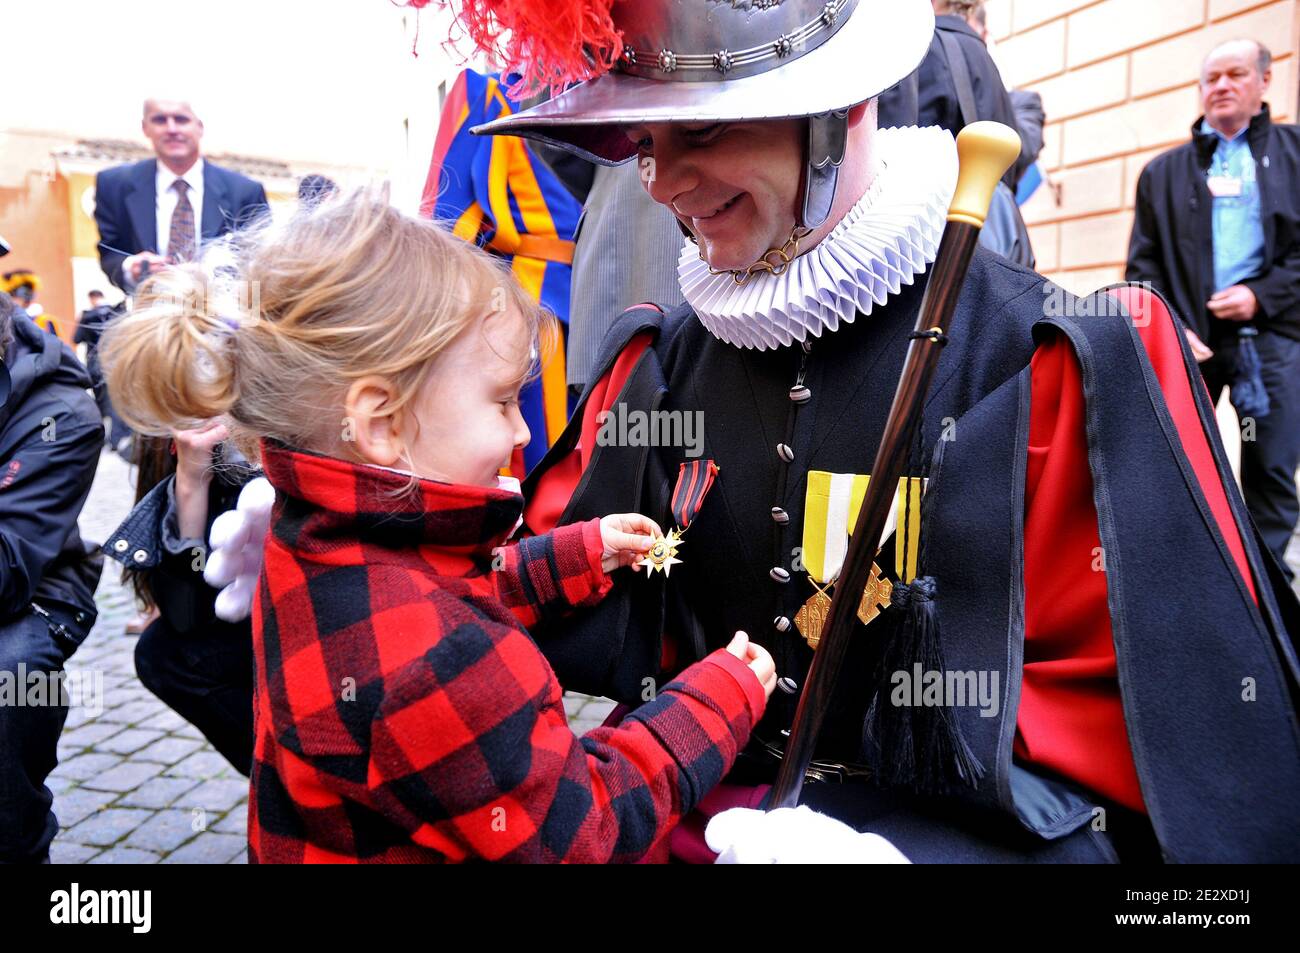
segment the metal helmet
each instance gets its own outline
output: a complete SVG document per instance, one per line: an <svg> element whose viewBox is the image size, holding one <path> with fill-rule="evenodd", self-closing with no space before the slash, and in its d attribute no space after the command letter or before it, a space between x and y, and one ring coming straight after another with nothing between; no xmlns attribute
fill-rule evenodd
<svg viewBox="0 0 1300 953"><path fill-rule="evenodd" d="M508 134L548 142L603 165L616 165L635 157L636 147L621 130L626 125L671 122L690 123L808 118L800 224L811 229L823 223L829 214L846 145L849 109L875 97L916 70L927 51L934 31L934 16L928 0L614 0L608 14L624 45L612 70L581 83L539 105L472 129L475 134Z"/></svg>

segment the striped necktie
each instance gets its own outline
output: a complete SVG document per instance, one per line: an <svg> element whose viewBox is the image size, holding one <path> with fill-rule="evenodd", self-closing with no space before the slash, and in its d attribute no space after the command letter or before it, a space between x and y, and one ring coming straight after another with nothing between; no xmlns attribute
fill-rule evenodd
<svg viewBox="0 0 1300 953"><path fill-rule="evenodd" d="M177 179L171 187L178 193L177 203L172 216L168 247L169 257L175 262L185 262L194 259L195 243L195 228L194 211L188 196L189 184L182 179Z"/></svg>

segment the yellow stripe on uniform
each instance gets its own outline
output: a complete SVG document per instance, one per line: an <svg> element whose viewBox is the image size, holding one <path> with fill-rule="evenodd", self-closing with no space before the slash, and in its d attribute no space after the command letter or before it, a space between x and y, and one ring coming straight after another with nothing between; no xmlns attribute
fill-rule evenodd
<svg viewBox="0 0 1300 953"><path fill-rule="evenodd" d="M493 214L496 242L506 251L518 246L519 233L510 210L508 195L509 151L516 143L511 141L511 137L494 136L489 161L488 188L488 203Z"/></svg>
<svg viewBox="0 0 1300 953"><path fill-rule="evenodd" d="M921 526L921 504L924 488L922 478L914 478L901 479L899 492L896 496L894 506L895 522L900 500L906 495L906 502L908 518L905 524L907 533L900 532L896 538L896 571L902 582L909 583L916 577L919 558L919 550ZM906 545L906 566L903 559Z"/></svg>
<svg viewBox="0 0 1300 953"><path fill-rule="evenodd" d="M510 200L512 194L522 220L525 235L556 236L557 230L534 171L524 141L515 137L493 137L489 160L488 199L496 229L492 245L495 250L512 255L512 273L533 301L540 303L548 261L519 256L512 251L519 246L520 232L513 215ZM548 444L562 432L568 420L568 397L563 332L558 323L547 328L540 343L541 387ZM500 117L511 114L512 109L502 93L497 80L488 83L488 99L501 105Z"/></svg>
<svg viewBox="0 0 1300 953"><path fill-rule="evenodd" d="M481 206L476 202L472 202L459 217L453 228L453 234L462 240L473 243L477 238L481 229L484 216Z"/></svg>
<svg viewBox="0 0 1300 953"><path fill-rule="evenodd" d="M558 321L547 325L546 340L541 343L543 404L549 441L553 442L563 432L568 420L568 387L566 377L565 348L562 328Z"/></svg>
<svg viewBox="0 0 1300 953"><path fill-rule="evenodd" d="M814 580L825 583L825 564L826 530L828 519L830 480L832 474L822 471L808 471L802 539L802 560L805 568Z"/></svg>

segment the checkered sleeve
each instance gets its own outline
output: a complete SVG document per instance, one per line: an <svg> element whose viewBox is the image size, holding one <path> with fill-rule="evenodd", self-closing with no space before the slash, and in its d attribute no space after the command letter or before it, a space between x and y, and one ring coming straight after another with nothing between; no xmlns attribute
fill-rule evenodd
<svg viewBox="0 0 1300 953"><path fill-rule="evenodd" d="M455 860L474 858L511 862L612 862L637 860L658 843L729 769L763 710L764 696L756 678L741 661L720 651L690 668L617 727L598 729L580 738L567 727L560 685L529 637L520 629L496 622L465 604L435 649L386 681L384 701L372 727L368 790L369 803L419 844Z"/></svg>
<svg viewBox="0 0 1300 953"><path fill-rule="evenodd" d="M552 532L522 539L503 549L504 565L493 576L497 598L509 608L522 625L528 628L563 615L573 609L597 603L611 588L611 580L601 567L603 549L599 518L558 528Z"/></svg>

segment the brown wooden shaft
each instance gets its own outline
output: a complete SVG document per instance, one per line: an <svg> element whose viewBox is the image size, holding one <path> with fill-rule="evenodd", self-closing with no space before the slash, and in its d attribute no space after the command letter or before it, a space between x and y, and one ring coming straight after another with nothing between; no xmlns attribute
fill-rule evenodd
<svg viewBox="0 0 1300 953"><path fill-rule="evenodd" d="M768 809L796 806L849 642L855 633L856 612L877 554L877 548L921 421L925 398L942 352L942 344L927 338L912 339L856 524L832 598L831 606L800 699ZM965 222L948 222L922 303L916 330L920 332L936 328L946 333L981 230Z"/></svg>

